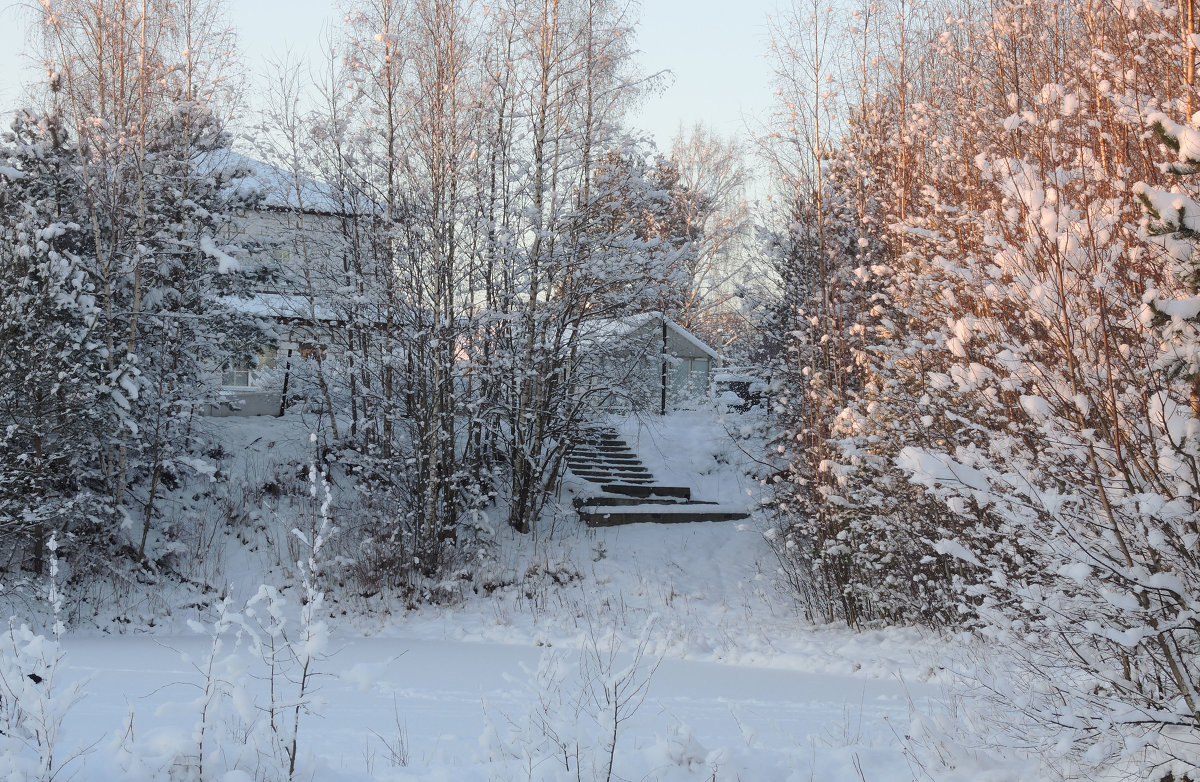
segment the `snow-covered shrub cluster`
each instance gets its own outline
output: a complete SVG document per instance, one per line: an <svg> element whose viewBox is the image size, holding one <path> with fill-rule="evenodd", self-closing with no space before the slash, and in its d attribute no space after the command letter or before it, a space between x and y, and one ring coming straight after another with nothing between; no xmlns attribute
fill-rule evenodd
<svg viewBox="0 0 1200 782"><path fill-rule="evenodd" d="M623 641L615 631L600 631L592 624L575 661L558 652L545 652L529 682L531 709L524 715L503 715L504 723L493 720L484 739L492 761L516 778L553 780L566 777L606 782L619 778L627 742L626 725L641 707L658 664L650 654L651 621L635 641ZM681 758L682 765L703 763L702 757Z"/></svg>
<svg viewBox="0 0 1200 782"><path fill-rule="evenodd" d="M0 640L0 770L9 778L47 782L62 777L64 771L83 752L83 748L64 746L61 736L64 720L74 705L83 697L84 682L62 682L62 671L65 654L59 647L64 627L60 619L62 599L59 587L58 541L53 534L47 542L48 565L46 598L54 620L48 635L36 632L27 624L17 624L15 618L9 619L7 628Z"/></svg>
<svg viewBox="0 0 1200 782"><path fill-rule="evenodd" d="M779 308L788 366L776 476L779 501L775 541L784 569L814 615L860 624L913 620L966 626L1016 652L1024 670L1001 695L1028 716L1023 741L1074 747L1077 762L1153 774L1154 764L1193 757L1200 724L1196 700L1200 563L1196 551L1200 420L1195 367L1195 205L1188 196L1196 163L1194 14L1181 17L1175 4L1148 0L1121 4L999 2L986 15L907 3L893 16L863 3L843 41L854 58L836 58L826 30L837 21L817 14L783 18L809 45L779 48L782 98L778 168L789 207L774 250L789 297ZM844 124L827 137L806 138L836 113ZM875 50L896 68L884 72L872 65ZM842 96L824 86L836 75L846 89ZM796 130L796 112L808 118L807 130ZM1196 773L1187 761L1172 773Z"/></svg>
<svg viewBox="0 0 1200 782"><path fill-rule="evenodd" d="M209 641L205 655L183 658L193 673L191 684L199 693L189 701L172 705L194 716L193 728L186 736L134 730L138 720L147 718L131 708L128 727L113 760L122 773L133 779L250 779L272 782L296 779L306 764L306 743L301 727L320 705L317 683L324 663L337 651L330 646L330 630L325 613L325 593L320 585L328 560L327 542L337 531L329 515L332 498L326 478L318 473L314 463L309 470L309 511L307 528L292 527L288 534L300 542L294 583L288 585L288 597L281 587L264 584L239 607L231 589L213 606L208 622L190 620L188 628Z"/></svg>

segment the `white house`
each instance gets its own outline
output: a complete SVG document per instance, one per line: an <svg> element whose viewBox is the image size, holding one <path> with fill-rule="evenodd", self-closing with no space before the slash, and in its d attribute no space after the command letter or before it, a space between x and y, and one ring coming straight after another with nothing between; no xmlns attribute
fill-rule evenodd
<svg viewBox="0 0 1200 782"><path fill-rule="evenodd" d="M273 344L240 345L234 364L220 372L221 402L210 409L210 415L279 415L296 391L295 375L305 373L305 362L324 355L334 331L347 315L333 291L344 290L352 277L344 252L347 222L355 218L333 187L225 149L206 160L205 165L224 168L236 166L254 173L239 180L238 189L256 197L256 206L240 215L237 233L224 238L249 249L236 259L242 271L257 279L250 298L228 298L225 304L272 326L276 337Z"/></svg>
<svg viewBox="0 0 1200 782"><path fill-rule="evenodd" d="M371 324L372 293L349 263L346 235L360 219L331 187L232 152L223 152L210 164L245 168L255 171L238 186L258 194L257 207L241 215L240 233L227 239L255 249L237 259L243 270L257 275L260 280L250 298L229 298L227 305L268 325L276 334L271 344L237 345L239 358L220 374L221 402L210 409L212 415L280 415L300 390L331 386L313 375L349 371L339 359L339 345L350 338L349 324ZM689 406L705 399L718 358L714 350L682 327L657 312L617 318L588 319L581 328L583 360L573 369L576 378L589 377L592 387L605 389L604 393L590 395L600 408L658 412ZM326 405L336 405L336 400L326 397Z"/></svg>

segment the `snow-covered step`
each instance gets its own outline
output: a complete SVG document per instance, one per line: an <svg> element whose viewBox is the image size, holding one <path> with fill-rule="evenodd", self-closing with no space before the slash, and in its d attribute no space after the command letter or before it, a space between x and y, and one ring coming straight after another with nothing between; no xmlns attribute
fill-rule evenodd
<svg viewBox="0 0 1200 782"><path fill-rule="evenodd" d="M648 471L636 458L632 459L613 460L574 456L568 457L567 461L568 465L604 465L619 469Z"/></svg>
<svg viewBox="0 0 1200 782"><path fill-rule="evenodd" d="M584 449L573 449L569 458L583 460L599 460L619 462L640 462L639 458L632 451L622 452L595 452Z"/></svg>
<svg viewBox="0 0 1200 782"><path fill-rule="evenodd" d="M579 510L580 517L589 527L612 526L637 523L682 523L727 521L747 518L749 514L743 507L713 503L688 502L671 504L648 503L628 506L607 506L583 505Z"/></svg>
<svg viewBox="0 0 1200 782"><path fill-rule="evenodd" d="M609 474L600 473L576 472L576 476L592 483L604 485L611 484L618 481L631 485L642 486L653 486L656 480L651 476L616 476Z"/></svg>
<svg viewBox="0 0 1200 782"><path fill-rule="evenodd" d="M602 495L589 497L579 497L575 499L576 510L584 506L603 507L612 507L631 506L649 504L679 504L682 500L671 497L649 497L641 498L626 496L611 496Z"/></svg>
<svg viewBox="0 0 1200 782"><path fill-rule="evenodd" d="M613 476L614 480L626 477L645 478L652 477L650 472L644 468L618 468L610 466L590 464L584 465L573 464L569 466L573 472L579 475L590 472L593 473L604 473Z"/></svg>
<svg viewBox="0 0 1200 782"><path fill-rule="evenodd" d="M622 476L604 472L579 471L571 470L576 476L593 483L603 484L610 483L614 481L620 481L636 485L652 485L655 479L651 476Z"/></svg>

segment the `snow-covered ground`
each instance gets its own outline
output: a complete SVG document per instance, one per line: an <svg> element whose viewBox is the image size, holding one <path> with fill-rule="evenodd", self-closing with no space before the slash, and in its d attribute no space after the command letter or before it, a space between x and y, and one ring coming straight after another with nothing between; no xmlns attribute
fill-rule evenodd
<svg viewBox="0 0 1200 782"><path fill-rule="evenodd" d="M904 740L914 720L939 710L954 645L933 635L909 630L859 633L807 625L775 585L773 556L762 540L762 520L586 529L566 509L575 486L567 485L558 518L532 538L501 530L488 579L499 586L443 604L412 609L374 595L329 602L328 639L313 662L316 701L299 722L296 778L320 780L436 780L549 779L605 779L617 705L613 780L902 780L924 778ZM67 656L56 683L85 679L85 697L69 711L57 746L60 759L73 747L87 750L65 768L81 780L189 779L197 775L201 725L204 729L206 779L234 782L269 777L271 746L262 733L272 696L262 651L234 621L213 655L214 611L174 604L151 631L111 635L101 628L72 631L62 643ZM665 482L691 486L702 499L752 504L755 487L745 476L748 460L711 412L690 412L659 420L619 423L646 463ZM272 473L271 456L304 447L304 423L291 419L226 420L227 440L240 468ZM232 583L230 611L250 620L244 608L261 581L281 578L269 561L286 557L286 538L249 547L222 532L211 535L205 545L225 547L221 567ZM300 587L282 590L292 638L298 630ZM277 678L274 704L294 701L295 685ZM260 636L265 605L256 610Z"/></svg>
<svg viewBox="0 0 1200 782"><path fill-rule="evenodd" d="M579 645L548 648L534 644L420 639L398 630L392 637L338 638L335 654L318 667L330 675L319 682L321 704L300 725L302 778L338 780L381 779L527 779L530 761L538 767L535 779L573 778L554 757L536 748L536 710L540 694L538 666L557 658L569 671L561 680L568 715L580 681L575 672ZM870 779L911 779L896 734L906 731L913 703L920 709L937 688L890 677L709 662L670 655L651 673L645 701L618 735L615 773L622 779L791 779L858 780L860 766ZM133 734L149 769L169 768L194 751L201 677L183 656L200 663L207 657L208 641L194 636L183 638L137 637L70 639L68 676L89 675L88 696L71 713L65 728L66 744L98 742L76 765L83 779L136 779L140 776L113 746L126 736L129 708L135 711ZM581 729L594 760L607 737L603 723L587 717ZM244 687L259 703L266 700L265 683L247 680ZM407 748L403 766L391 748L400 738ZM252 670L257 662L247 654L241 663ZM234 761L232 749L218 767ZM575 727L561 714L560 725Z"/></svg>

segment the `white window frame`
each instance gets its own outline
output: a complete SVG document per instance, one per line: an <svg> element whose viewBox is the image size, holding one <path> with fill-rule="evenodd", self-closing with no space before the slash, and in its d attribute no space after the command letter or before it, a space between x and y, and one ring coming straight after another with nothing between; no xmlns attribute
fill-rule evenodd
<svg viewBox="0 0 1200 782"><path fill-rule="evenodd" d="M255 351L257 358L255 366L251 367L250 362L242 360L234 361L229 369L222 371L221 386L226 389L249 390L259 389L257 382L263 374L259 370L273 369L276 365L277 353L277 348L260 344Z"/></svg>

